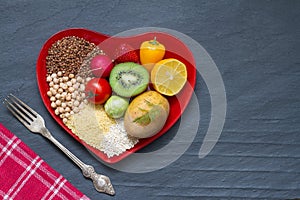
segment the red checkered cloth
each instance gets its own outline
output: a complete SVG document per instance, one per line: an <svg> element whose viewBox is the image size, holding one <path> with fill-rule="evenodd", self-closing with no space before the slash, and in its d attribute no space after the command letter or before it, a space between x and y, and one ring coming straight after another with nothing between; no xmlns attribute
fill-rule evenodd
<svg viewBox="0 0 300 200"><path fill-rule="evenodd" d="M80 199L85 200L89 198L83 194L77 189L60 174L52 168L44 161L24 143L0 123L0 199L32 199L30 200L41 199Z"/></svg>

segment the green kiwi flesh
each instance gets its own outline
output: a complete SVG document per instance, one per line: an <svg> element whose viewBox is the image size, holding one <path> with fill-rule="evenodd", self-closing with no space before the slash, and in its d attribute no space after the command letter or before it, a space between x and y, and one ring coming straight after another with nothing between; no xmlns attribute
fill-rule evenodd
<svg viewBox="0 0 300 200"><path fill-rule="evenodd" d="M142 66L136 63L132 62L124 62L126 63L122 63L115 65L110 74L109 81L113 91L119 95L125 97L130 97L135 96L141 93L147 88L149 81L149 74L147 70Z"/></svg>

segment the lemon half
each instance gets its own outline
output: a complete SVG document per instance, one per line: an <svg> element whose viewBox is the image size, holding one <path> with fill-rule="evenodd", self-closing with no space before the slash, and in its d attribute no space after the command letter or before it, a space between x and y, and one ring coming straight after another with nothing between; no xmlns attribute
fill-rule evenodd
<svg viewBox="0 0 300 200"><path fill-rule="evenodd" d="M186 65L180 61L176 59L172 58L168 58L170 59L165 59L160 61L156 63L151 72L151 81L155 90L162 94L169 96L172 96L178 94L184 86L187 81L187 72Z"/></svg>

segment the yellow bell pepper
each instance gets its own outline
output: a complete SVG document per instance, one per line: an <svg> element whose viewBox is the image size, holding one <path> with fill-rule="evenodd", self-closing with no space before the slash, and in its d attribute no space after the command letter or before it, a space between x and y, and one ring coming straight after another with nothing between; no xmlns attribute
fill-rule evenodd
<svg viewBox="0 0 300 200"><path fill-rule="evenodd" d="M154 64L163 59L163 58L165 54L165 46L157 41L155 36L153 40L145 41L141 44L140 49L140 61L143 66L150 72L154 65Z"/></svg>

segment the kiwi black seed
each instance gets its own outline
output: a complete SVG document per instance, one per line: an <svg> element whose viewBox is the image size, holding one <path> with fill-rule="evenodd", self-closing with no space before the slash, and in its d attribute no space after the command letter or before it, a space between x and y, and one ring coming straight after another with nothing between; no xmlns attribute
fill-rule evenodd
<svg viewBox="0 0 300 200"><path fill-rule="evenodd" d="M115 65L110 74L109 81L113 91L119 95L125 97L130 97L135 96L141 93L147 88L149 81L149 74L147 70L142 66L136 63L132 62L124 62L126 63L122 63Z"/></svg>

